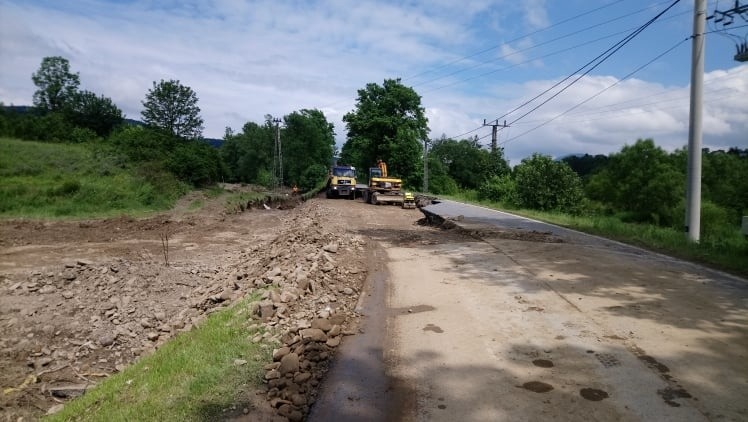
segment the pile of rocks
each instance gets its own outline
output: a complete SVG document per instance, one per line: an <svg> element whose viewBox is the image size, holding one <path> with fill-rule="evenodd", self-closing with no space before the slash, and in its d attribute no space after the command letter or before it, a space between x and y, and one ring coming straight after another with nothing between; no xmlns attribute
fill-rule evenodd
<svg viewBox="0 0 748 422"><path fill-rule="evenodd" d="M55 391L79 391L71 387L83 383L83 391L101 377L120 370L180 332L189 330L209 314L250 294L261 298L250 305L256 320L250 323L255 341L273 350L273 361L266 366L266 395L271 405L282 415L296 421L307 412L315 397L315 391L342 336L353 333L357 323L355 308L366 274L364 240L361 236L347 234L343 225L344 217L320 204L305 203L285 216L278 226L275 237L257 241L252 247L226 253L212 265L188 262L174 262L168 267L145 250L139 260L118 258L108 262L72 261L55 268L43 268L26 275L15 275L3 281L3 308L0 312L0 366L10 369L2 378L4 385L18 385L31 374L41 385L40 392L46 396ZM18 367L25 360L27 365Z"/></svg>
<svg viewBox="0 0 748 422"><path fill-rule="evenodd" d="M271 405L281 415L293 421L301 420L316 398L316 389L327 369L327 364L344 336L354 334L359 316L355 310L361 288L366 275L364 241L362 237L345 233L345 228L334 225L333 221L344 221L333 216L323 206L309 204L302 215L295 215L282 225L287 228L263 251L254 251L261 256L260 265L267 269L262 275L253 279L254 287L266 287L260 301L252 303L252 312L271 336L269 341L278 343L272 354L274 362L265 366L266 395ZM323 219L329 219L324 230L319 222Z"/></svg>

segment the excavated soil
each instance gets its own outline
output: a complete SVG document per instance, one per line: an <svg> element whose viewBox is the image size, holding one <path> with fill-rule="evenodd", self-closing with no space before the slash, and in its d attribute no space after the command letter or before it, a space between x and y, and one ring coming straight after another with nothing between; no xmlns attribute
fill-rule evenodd
<svg viewBox="0 0 748 422"><path fill-rule="evenodd" d="M301 203L296 199L255 204L238 213L227 213L223 200L194 193L183 199L173 211L146 218L123 217L80 221L0 221L0 388L0 420L30 420L59 409L65 402L154 350L180 332L189 330L213 311L232 304L249 293L262 293L262 300L254 304L256 324L268 333L253 339L272 351L277 362L267 362L266 385L257 392L266 399L251 412L256 420L277 415L296 421L308 412L326 368L343 336L353 334L359 321L354 308L367 273L365 236L345 230L345 212L326 206L322 199ZM197 210L190 210L197 203L204 204Z"/></svg>

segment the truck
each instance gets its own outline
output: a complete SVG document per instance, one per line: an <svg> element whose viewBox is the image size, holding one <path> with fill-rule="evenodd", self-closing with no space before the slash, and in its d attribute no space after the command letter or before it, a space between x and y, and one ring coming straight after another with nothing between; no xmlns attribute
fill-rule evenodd
<svg viewBox="0 0 748 422"><path fill-rule="evenodd" d="M351 199L355 199L356 185L356 171L355 167L348 165L336 165L331 167L328 175L328 179L326 187L326 198L334 198L345 197Z"/></svg>

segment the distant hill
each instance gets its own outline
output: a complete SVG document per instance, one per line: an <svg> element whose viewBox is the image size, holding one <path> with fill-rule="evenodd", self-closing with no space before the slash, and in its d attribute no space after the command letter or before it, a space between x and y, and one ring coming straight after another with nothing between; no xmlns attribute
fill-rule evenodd
<svg viewBox="0 0 748 422"><path fill-rule="evenodd" d="M5 111L11 112L13 113L24 114L29 113L34 111L36 109L32 106L28 106L22 105L23 106L7 105L0 105L0 109L1 108Z"/></svg>
<svg viewBox="0 0 748 422"><path fill-rule="evenodd" d="M36 108L32 106L22 105L17 106L15 105L0 105L0 107L3 111L20 114L25 114L34 112ZM213 138L204 138L204 141L208 143L215 148L220 148L224 142L223 139ZM124 118L124 124L132 126L146 126L146 124L139 120L128 118Z"/></svg>

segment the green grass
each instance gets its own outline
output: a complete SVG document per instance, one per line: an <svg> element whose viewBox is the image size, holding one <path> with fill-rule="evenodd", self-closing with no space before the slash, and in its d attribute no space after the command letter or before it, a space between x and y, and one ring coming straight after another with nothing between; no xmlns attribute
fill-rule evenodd
<svg viewBox="0 0 748 422"><path fill-rule="evenodd" d="M443 197L484 206L495 209L504 210L527 217L611 239L687 260L700 263L744 277L748 277L748 240L740 232L738 227L721 228L715 233L703 233L700 243L693 243L687 240L683 232L667 227L661 227L649 224L623 222L617 216L577 216L556 212L546 212L508 207L502 204L478 200L475 192L466 192L456 195Z"/></svg>
<svg viewBox="0 0 748 422"><path fill-rule="evenodd" d="M122 372L107 379L85 395L67 404L62 411L47 419L53 421L83 420L90 421L173 421L218 420L224 410L247 401L241 395L252 393L261 383L264 364L271 360L269 351L250 341L252 334L247 328L251 321L249 304L251 299L247 299L234 306L214 313L198 327L175 338L150 355L143 358ZM235 358L248 361L243 365L234 365Z"/></svg>
<svg viewBox="0 0 748 422"><path fill-rule="evenodd" d="M170 208L178 197L187 191L187 187L169 174L148 166L132 167L113 151L87 144L71 144L47 143L0 138L0 218L29 218L99 217L124 214L137 215Z"/></svg>
<svg viewBox="0 0 748 422"><path fill-rule="evenodd" d="M195 211L201 209L205 204L204 200L200 199L196 199L191 202L188 206L188 210L193 211Z"/></svg>

